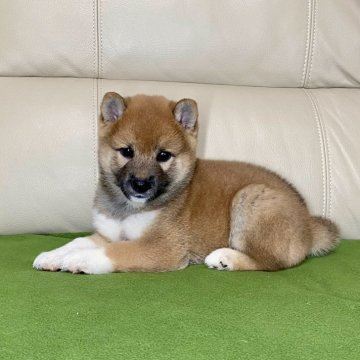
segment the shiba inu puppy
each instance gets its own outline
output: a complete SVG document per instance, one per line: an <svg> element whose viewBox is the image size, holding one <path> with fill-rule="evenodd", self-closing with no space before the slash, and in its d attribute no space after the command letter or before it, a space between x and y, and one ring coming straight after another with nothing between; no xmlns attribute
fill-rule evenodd
<svg viewBox="0 0 360 360"><path fill-rule="evenodd" d="M94 274L135 271L170 271L184 268L192 263L205 263L208 267L220 270L253 270L274 271L291 267L301 263L307 256L324 254L334 248L338 239L337 227L325 218L311 216L303 199L293 187L279 176L264 168L241 162L213 161L200 160L195 157L198 128L198 111L196 102L185 98L176 103L159 96L137 96L124 98L116 93L108 93L103 97L99 127L99 159L100 177L93 212L96 234L82 238L77 238L61 248L42 253L35 259L33 266L39 270L79 272Z"/></svg>

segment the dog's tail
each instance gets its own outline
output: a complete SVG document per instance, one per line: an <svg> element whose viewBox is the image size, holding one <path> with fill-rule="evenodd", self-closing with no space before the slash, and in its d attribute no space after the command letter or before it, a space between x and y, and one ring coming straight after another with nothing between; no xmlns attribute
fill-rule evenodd
<svg viewBox="0 0 360 360"><path fill-rule="evenodd" d="M335 248L340 241L338 228L333 222L328 219L321 217L315 216L311 216L310 220L310 224L312 236L312 247L309 255L314 256L319 256L324 255Z"/></svg>

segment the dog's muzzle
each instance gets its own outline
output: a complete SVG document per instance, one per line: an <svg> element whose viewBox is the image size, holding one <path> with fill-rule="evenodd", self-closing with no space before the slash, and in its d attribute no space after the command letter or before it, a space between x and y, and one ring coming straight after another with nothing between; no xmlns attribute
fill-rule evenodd
<svg viewBox="0 0 360 360"><path fill-rule="evenodd" d="M153 175L147 178L139 178L132 175L125 181L122 187L121 187L123 191L127 198L133 201L141 200L145 201L149 199L154 197L154 196L157 191L157 186L156 179Z"/></svg>

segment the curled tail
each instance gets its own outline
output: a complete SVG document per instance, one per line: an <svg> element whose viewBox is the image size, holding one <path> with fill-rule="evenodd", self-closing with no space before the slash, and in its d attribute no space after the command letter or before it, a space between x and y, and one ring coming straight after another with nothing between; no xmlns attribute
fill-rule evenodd
<svg viewBox="0 0 360 360"><path fill-rule="evenodd" d="M319 256L324 255L336 247L340 240L339 236L339 232L337 226L331 221L325 218L316 216L311 216L310 221L311 230L312 236L312 247L309 255L314 256Z"/></svg>

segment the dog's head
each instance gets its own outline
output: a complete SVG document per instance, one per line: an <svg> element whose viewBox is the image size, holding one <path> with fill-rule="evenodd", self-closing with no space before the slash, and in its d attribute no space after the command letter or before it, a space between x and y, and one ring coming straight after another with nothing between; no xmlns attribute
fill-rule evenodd
<svg viewBox="0 0 360 360"><path fill-rule="evenodd" d="M103 186L122 190L118 194L123 195L129 203L134 204L166 201L184 187L190 180L196 161L195 151L198 125L197 124L198 113L196 101L184 99L176 103L159 96L152 96L138 95L133 97L125 98L114 92L106 93L102 101L99 134L99 162Z"/></svg>

